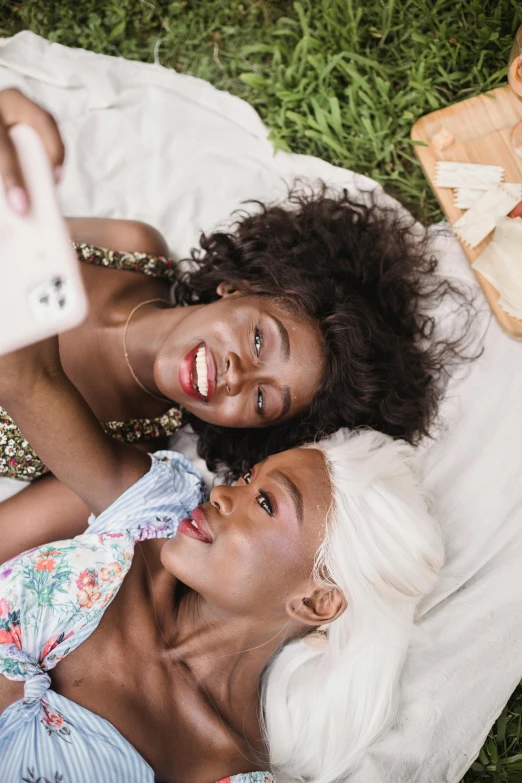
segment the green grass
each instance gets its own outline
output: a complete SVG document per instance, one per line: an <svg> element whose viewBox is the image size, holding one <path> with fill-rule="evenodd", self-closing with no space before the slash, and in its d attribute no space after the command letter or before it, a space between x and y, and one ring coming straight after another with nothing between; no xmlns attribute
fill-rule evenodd
<svg viewBox="0 0 522 783"><path fill-rule="evenodd" d="M479 756L463 779L462 783L521 783L522 776L522 682L509 701L506 707L492 728L485 743L480 752Z"/></svg>
<svg viewBox="0 0 522 783"><path fill-rule="evenodd" d="M0 0L0 31L9 34L25 27L64 44L146 61L157 59L164 65L197 75L250 101L270 127L274 143L286 149L312 154L378 179L428 221L441 216L417 163L409 134L413 122L425 113L504 83L511 39L522 15L517 0L303 0L295 3L271 0L101 0Z"/></svg>
<svg viewBox="0 0 522 783"><path fill-rule="evenodd" d="M514 33L522 18L521 8L517 0L302 0L296 3L272 0L66 0L0 0L0 34L9 35L26 28L63 44L160 64L199 76L251 102L269 126L275 144L285 149L316 155L334 163L366 174L380 181L427 222L440 218L440 212L415 159L408 133L416 119L428 112L505 83L507 58ZM477 761L465 777L463 783L522 783L522 687L493 727Z"/></svg>

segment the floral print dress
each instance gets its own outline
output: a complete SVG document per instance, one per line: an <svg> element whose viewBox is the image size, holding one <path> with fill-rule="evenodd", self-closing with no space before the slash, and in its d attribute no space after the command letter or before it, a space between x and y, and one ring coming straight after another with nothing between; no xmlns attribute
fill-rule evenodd
<svg viewBox="0 0 522 783"><path fill-rule="evenodd" d="M106 720L52 690L49 671L95 631L107 607L114 598L131 566L136 542L152 538L167 538L175 535L179 521L204 499L205 491L199 474L183 455L161 450L153 455L151 469L96 519L92 517L87 532L74 538L39 547L14 558L0 566L0 673L10 679L24 682L24 697L4 709L0 717L0 778L2 783L91 783L98 781L117 783L155 783L153 770L128 741ZM219 783L276 783L271 773L254 772L228 777Z"/></svg>
<svg viewBox="0 0 522 783"><path fill-rule="evenodd" d="M110 268L139 272L171 283L171 300L175 301L175 291L177 284L176 263L170 259L137 252L131 253L114 251L85 244L74 244L79 261ZM43 475L47 470L7 412L0 406L0 477L31 481ZM171 435L184 424L184 414L182 406L174 405L160 416L155 418L138 418L125 421L111 421L102 423L106 433L119 440L129 443L143 442Z"/></svg>

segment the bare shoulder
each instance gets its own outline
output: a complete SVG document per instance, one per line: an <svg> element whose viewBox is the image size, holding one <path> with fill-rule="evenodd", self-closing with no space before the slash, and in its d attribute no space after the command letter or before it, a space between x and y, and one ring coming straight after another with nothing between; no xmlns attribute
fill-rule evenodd
<svg viewBox="0 0 522 783"><path fill-rule="evenodd" d="M130 252L141 252L159 256L164 256L168 255L168 247L165 239L161 233L151 225L144 222L131 220L127 221L115 221L120 225L114 230L117 230L126 249Z"/></svg>
<svg viewBox="0 0 522 783"><path fill-rule="evenodd" d="M139 252L157 256L163 256L168 255L168 246L164 237L158 230L149 224L142 221L105 218L80 218L72 217L66 219L71 236L74 242L81 242L122 252Z"/></svg>

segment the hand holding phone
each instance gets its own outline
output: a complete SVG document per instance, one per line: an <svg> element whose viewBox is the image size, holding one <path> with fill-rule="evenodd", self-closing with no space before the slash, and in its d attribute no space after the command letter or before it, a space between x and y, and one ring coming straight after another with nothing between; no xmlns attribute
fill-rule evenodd
<svg viewBox="0 0 522 783"><path fill-rule="evenodd" d="M7 199L4 189L0 187L0 355L75 327L83 321L87 313L87 302L78 262L56 196L53 170L39 135L29 125L15 125L9 132L16 149L30 201L30 208L23 217L14 212Z"/></svg>

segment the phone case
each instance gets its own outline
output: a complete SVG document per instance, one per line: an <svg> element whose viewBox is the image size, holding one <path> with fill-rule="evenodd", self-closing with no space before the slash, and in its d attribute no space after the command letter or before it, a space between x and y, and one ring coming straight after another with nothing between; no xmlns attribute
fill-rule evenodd
<svg viewBox="0 0 522 783"><path fill-rule="evenodd" d="M75 327L83 321L87 314L87 302L80 271L79 263L58 204L52 169L40 138L30 126L20 124L9 131L16 148L31 204L29 212L23 217L17 215L8 204L1 181L0 184L0 355Z"/></svg>

